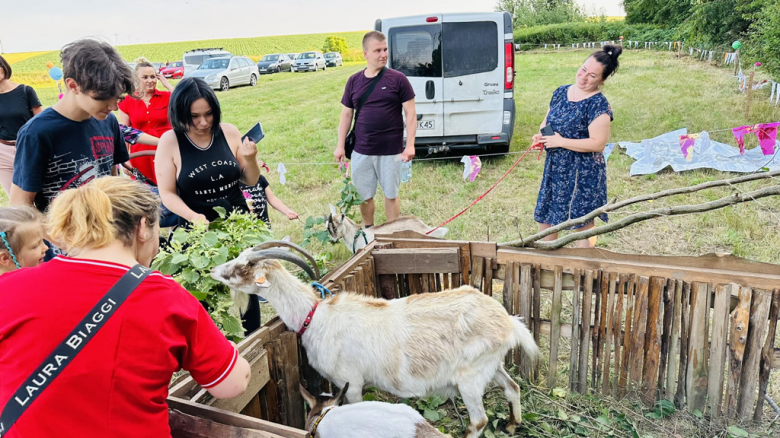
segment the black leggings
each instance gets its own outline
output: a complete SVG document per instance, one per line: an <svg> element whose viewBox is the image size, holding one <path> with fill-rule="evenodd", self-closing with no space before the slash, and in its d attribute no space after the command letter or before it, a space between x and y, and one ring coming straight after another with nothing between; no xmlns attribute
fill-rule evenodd
<svg viewBox="0 0 780 438"><path fill-rule="evenodd" d="M261 316L259 299L257 295L251 294L249 300L249 304L246 313L242 317L242 325L245 330L245 335L248 335L261 327Z"/></svg>

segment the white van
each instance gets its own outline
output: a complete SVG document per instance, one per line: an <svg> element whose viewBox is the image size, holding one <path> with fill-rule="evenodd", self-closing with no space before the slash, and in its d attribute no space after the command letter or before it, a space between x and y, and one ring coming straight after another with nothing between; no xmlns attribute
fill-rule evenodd
<svg viewBox="0 0 780 438"><path fill-rule="evenodd" d="M232 57L233 56L231 52L223 50L223 48L199 48L201 49L196 49L185 52L182 57L184 66L184 77L188 76L196 70L206 60L212 58Z"/></svg>
<svg viewBox="0 0 780 438"><path fill-rule="evenodd" d="M512 21L508 12L436 14L376 20L375 29L384 33L387 38L389 54L388 67L404 73L414 87L417 119L416 149L433 153L461 149L481 148L488 152L508 152L513 133L515 110L513 91L515 71Z"/></svg>

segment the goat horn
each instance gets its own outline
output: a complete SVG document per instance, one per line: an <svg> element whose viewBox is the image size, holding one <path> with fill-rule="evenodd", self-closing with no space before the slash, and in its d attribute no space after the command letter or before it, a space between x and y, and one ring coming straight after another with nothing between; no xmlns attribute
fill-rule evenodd
<svg viewBox="0 0 780 438"><path fill-rule="evenodd" d="M249 260L252 262L268 259L272 259L283 260L291 262L298 266L302 269L315 281L319 280L319 275L315 275L315 273L309 265L302 259L296 255L286 251L274 249L268 249L255 252L249 256Z"/></svg>
<svg viewBox="0 0 780 438"><path fill-rule="evenodd" d="M318 281L320 277L319 269L315 258L311 255L304 249L300 246L291 242L278 240L268 241L255 246L253 250L257 251L280 247L287 247L295 250L302 254L306 258L307 258L316 272L316 278L312 277L315 281Z"/></svg>

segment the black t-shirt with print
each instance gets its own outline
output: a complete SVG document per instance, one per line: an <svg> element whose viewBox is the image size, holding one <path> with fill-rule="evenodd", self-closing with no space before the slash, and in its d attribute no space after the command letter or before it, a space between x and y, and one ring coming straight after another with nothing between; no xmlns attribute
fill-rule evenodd
<svg viewBox="0 0 780 438"><path fill-rule="evenodd" d="M22 126L33 117L32 108L42 106L33 88L25 85L20 85L10 91L5 93L0 93L0 140L12 141L17 139L17 135Z"/></svg>
<svg viewBox="0 0 780 438"><path fill-rule="evenodd" d="M253 186L248 186L242 183L240 185L242 192L248 193L251 197L251 210L256 216L267 224L270 224L268 213L268 205L265 190L269 185L267 179L261 174L257 184Z"/></svg>

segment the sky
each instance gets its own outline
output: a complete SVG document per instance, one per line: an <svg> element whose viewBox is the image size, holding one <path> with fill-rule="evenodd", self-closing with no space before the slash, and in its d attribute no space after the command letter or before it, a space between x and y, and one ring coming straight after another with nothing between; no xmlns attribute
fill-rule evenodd
<svg viewBox="0 0 780 438"><path fill-rule="evenodd" d="M0 38L3 53L55 50L69 42L84 37L100 37L112 43L121 45L210 39L370 30L376 19L431 13L464 12L486 12L494 10L496 0L394 0L379 2L375 0L126 0L76 0L70 3L59 0L0 0L1 17ZM576 0L587 10L603 10L607 16L624 15L620 0Z"/></svg>

